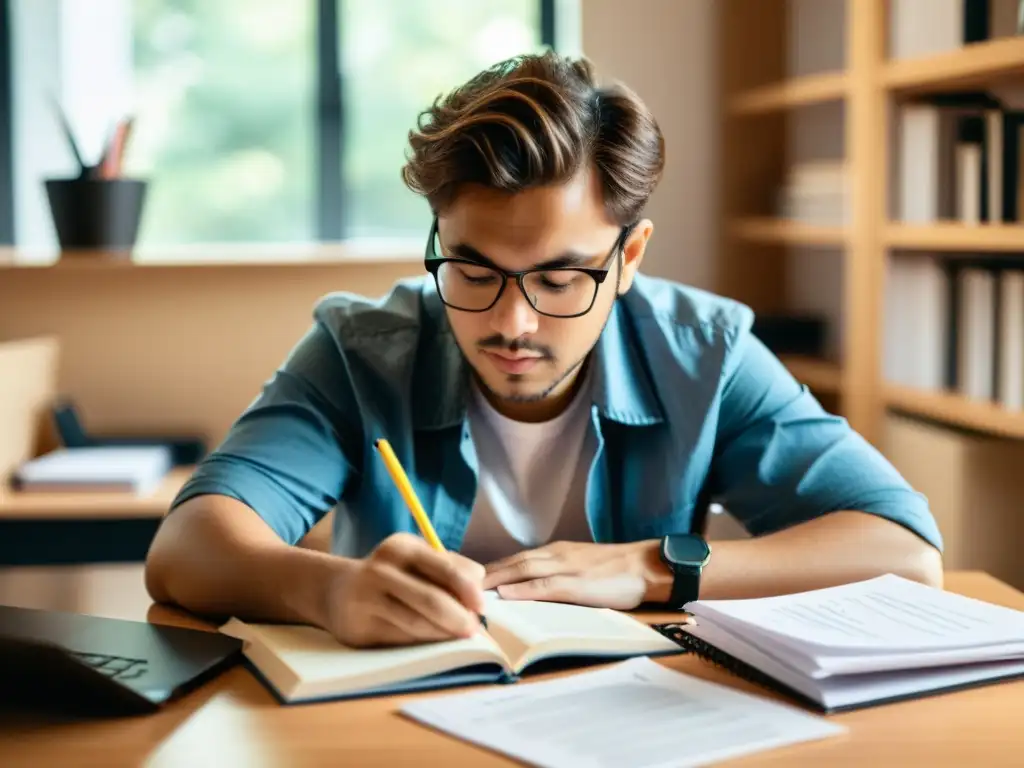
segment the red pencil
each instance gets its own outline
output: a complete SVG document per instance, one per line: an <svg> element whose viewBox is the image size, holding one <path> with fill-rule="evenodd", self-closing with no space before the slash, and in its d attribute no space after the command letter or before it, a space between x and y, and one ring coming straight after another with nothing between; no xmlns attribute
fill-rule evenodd
<svg viewBox="0 0 1024 768"><path fill-rule="evenodd" d="M122 176L125 151L134 122L134 117L127 117L119 122L103 154L98 170L98 177L104 179L112 179Z"/></svg>

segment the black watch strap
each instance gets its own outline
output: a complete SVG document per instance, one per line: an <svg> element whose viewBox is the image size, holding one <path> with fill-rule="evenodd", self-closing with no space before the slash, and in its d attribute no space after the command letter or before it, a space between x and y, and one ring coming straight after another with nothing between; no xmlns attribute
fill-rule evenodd
<svg viewBox="0 0 1024 768"><path fill-rule="evenodd" d="M669 606L673 609L682 609L684 604L698 599L701 574L700 569L689 570L677 569L674 573L673 583L669 602Z"/></svg>

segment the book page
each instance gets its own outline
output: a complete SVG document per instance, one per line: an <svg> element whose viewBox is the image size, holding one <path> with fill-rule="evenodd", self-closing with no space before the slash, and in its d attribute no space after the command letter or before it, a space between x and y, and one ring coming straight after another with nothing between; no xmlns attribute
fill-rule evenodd
<svg viewBox="0 0 1024 768"><path fill-rule="evenodd" d="M400 712L423 724L537 766L587 768L631 766L635 768L649 768L705 765L778 747L843 734L846 728L792 707L670 670L643 657L598 670L546 681L423 699L405 705Z"/></svg>
<svg viewBox="0 0 1024 768"><path fill-rule="evenodd" d="M620 656L659 653L680 653L682 649L675 643L629 615L612 610L552 602L503 600L496 596L487 595L486 614L489 632L511 661L513 669L517 671L536 661L557 656Z"/></svg>
<svg viewBox="0 0 1024 768"><path fill-rule="evenodd" d="M867 670L860 674L844 674L830 677L814 678L794 669L788 664L766 653L740 636L726 632L712 625L687 627L687 632L706 641L721 651L753 667L784 685L827 708L838 708L935 691L985 680L992 680L1024 673L1024 659L1019 658L988 662L937 667L909 667L880 671Z"/></svg>
<svg viewBox="0 0 1024 768"><path fill-rule="evenodd" d="M221 628L222 632L246 641L258 643L271 652L279 667L285 667L297 695L325 694L374 687L439 673L468 665L490 662L503 665L502 653L487 634L482 632L470 638L408 646L364 649L345 646L324 630L312 626L280 624L248 624L233 620ZM289 681L271 680L278 686L286 687Z"/></svg>
<svg viewBox="0 0 1024 768"><path fill-rule="evenodd" d="M1024 637L1024 613L937 589L890 574L864 581L821 590L759 599L697 601L686 606L698 619L706 618L741 635L768 636L787 645L837 652L847 651L872 653L923 649L964 648L1018 642Z"/></svg>
<svg viewBox="0 0 1024 768"><path fill-rule="evenodd" d="M488 624L497 623L511 630L526 643L530 645L554 639L598 638L621 641L627 644L631 642L649 642L654 632L644 624L625 614L613 610L551 602L505 600L487 595L486 612Z"/></svg>

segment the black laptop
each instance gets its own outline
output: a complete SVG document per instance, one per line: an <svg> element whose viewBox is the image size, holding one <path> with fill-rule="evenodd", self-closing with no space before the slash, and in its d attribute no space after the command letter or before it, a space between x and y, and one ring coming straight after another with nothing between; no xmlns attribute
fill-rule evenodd
<svg viewBox="0 0 1024 768"><path fill-rule="evenodd" d="M168 701L201 684L241 659L241 641L219 633L45 610L0 606L0 709L46 711L89 716L114 716L152 712Z"/></svg>

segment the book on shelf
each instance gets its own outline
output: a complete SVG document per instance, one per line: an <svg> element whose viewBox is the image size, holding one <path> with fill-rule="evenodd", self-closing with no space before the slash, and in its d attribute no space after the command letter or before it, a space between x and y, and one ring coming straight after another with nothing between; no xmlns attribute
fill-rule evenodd
<svg viewBox="0 0 1024 768"><path fill-rule="evenodd" d="M1024 129L1024 88L1015 80L980 89L931 94L899 105L895 112L897 176L893 181L894 217L916 223L953 219L969 224L1024 222L1024 182L1020 146ZM896 59L948 52L989 40L1018 35L1019 0L893 0L890 15L890 57Z"/></svg>
<svg viewBox="0 0 1024 768"><path fill-rule="evenodd" d="M957 342L955 351L957 386L963 396L972 400L991 401L994 395L995 337L994 311L996 294L996 275L990 270L968 266L958 271L956 290L959 303L957 337Z"/></svg>
<svg viewBox="0 0 1024 768"><path fill-rule="evenodd" d="M967 45L991 39L1010 37L1021 34L1024 5L1020 0L889 0L888 50L890 58L895 60L930 56L956 51Z"/></svg>
<svg viewBox="0 0 1024 768"><path fill-rule="evenodd" d="M946 363L950 321L948 275L939 259L928 253L906 253L890 259L885 286L884 304L883 371L889 383L936 391L945 386L947 376Z"/></svg>
<svg viewBox="0 0 1024 768"><path fill-rule="evenodd" d="M986 93L942 93L921 101L902 104L895 111L894 139L896 160L892 180L893 216L900 221L917 224L944 221L958 221L965 224L1003 224L1024 222L1024 176L1022 172L1021 143L1024 132L1024 111Z"/></svg>
<svg viewBox="0 0 1024 768"><path fill-rule="evenodd" d="M221 627L222 632L242 640L245 656L280 701L290 703L425 690L480 683L511 683L532 672L552 666L569 666L605 660L682 653L681 647L639 620L617 611L550 602L501 600L495 593L486 593L486 628L469 638L399 647L353 648L341 644L330 633L310 625L252 624L233 618Z"/></svg>
<svg viewBox="0 0 1024 768"><path fill-rule="evenodd" d="M792 164L788 169L786 179L778 191L776 204L778 217L786 220L821 226L841 226L848 222L849 190L849 176L846 164L841 161L811 161Z"/></svg>
<svg viewBox="0 0 1024 768"><path fill-rule="evenodd" d="M883 371L887 382L929 391L951 391L978 402L993 402L1012 412L1024 409L1024 254L1019 258L986 259L978 256L941 258L933 254L907 253L890 258L886 276Z"/></svg>
<svg viewBox="0 0 1024 768"><path fill-rule="evenodd" d="M691 651L738 676L827 713L851 710L1024 677L1024 613L887 574L879 577L835 587L759 599L699 600L685 606L695 619L693 624L659 625L659 629Z"/></svg>

